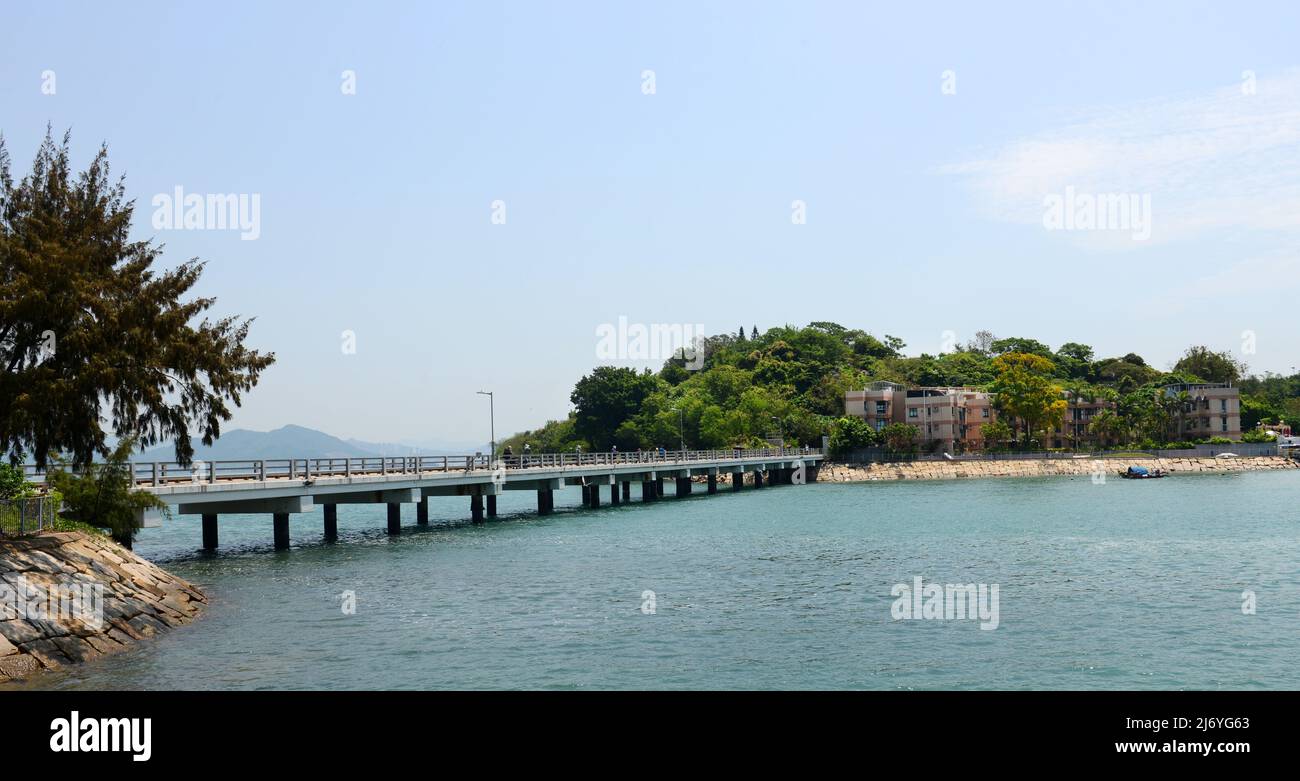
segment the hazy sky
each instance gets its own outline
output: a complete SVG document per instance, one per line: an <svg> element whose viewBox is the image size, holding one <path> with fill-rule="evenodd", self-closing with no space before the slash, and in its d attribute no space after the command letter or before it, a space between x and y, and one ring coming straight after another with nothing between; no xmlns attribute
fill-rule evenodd
<svg viewBox="0 0 1300 781"><path fill-rule="evenodd" d="M135 233L165 242L168 263L198 255L209 262L199 293L218 296L217 314L256 315L251 341L279 358L229 426L266 430L290 422L367 440L486 441L487 403L475 390L496 391L498 435L566 414L573 381L597 364L597 329L607 322L701 324L708 333L827 320L905 339L909 354L939 351L947 337L966 341L976 330L1092 344L1101 355L1137 351L1164 368L1191 342L1241 353L1247 331L1257 351L1242 356L1254 370L1291 371L1300 350L1293 303L1300 281L1300 11L1295 3L534 3L30 3L5 7L0 62L0 125L18 174L25 172L47 122L73 130L77 166L104 140L137 205ZM152 198L180 187L187 193L258 194L260 235L251 241L230 230L154 230ZM1139 217L1149 202L1150 230L1048 230L1046 198L1067 194L1131 194ZM344 331L355 333L355 354L344 352Z"/></svg>

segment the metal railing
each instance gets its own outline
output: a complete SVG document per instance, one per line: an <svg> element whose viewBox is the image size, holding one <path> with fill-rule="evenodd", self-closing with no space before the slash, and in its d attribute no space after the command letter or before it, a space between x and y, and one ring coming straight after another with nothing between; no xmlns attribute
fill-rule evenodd
<svg viewBox="0 0 1300 781"><path fill-rule="evenodd" d="M781 457L821 457L821 450L811 448L766 448L713 450L543 453L499 456L495 464L486 454L455 456L425 456L258 459L198 461L185 465L175 462L130 462L129 469L134 485L157 487L188 483L260 482L269 480L304 481L333 477L467 473L501 467L510 470L536 469L545 470L606 466L665 465ZM46 472L33 465L24 465L24 474L29 482L39 485L45 484Z"/></svg>
<svg viewBox="0 0 1300 781"><path fill-rule="evenodd" d="M42 496L8 500L0 500L0 537L10 537L36 533L57 527L59 508L52 497Z"/></svg>

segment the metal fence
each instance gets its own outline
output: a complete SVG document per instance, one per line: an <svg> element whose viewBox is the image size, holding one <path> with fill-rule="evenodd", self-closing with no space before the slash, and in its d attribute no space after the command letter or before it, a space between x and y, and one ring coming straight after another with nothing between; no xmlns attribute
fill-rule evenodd
<svg viewBox="0 0 1300 781"><path fill-rule="evenodd" d="M301 458L197 461L189 465L172 462L131 462L128 467L133 484L140 486L161 486L180 483L207 483L269 480L273 479L308 480L324 477L342 477L492 470L499 466L509 469L559 469L594 466L671 465L693 462L782 457L821 456L821 450L810 448L783 448L741 449L721 450L630 451L517 454L497 457L495 463L489 455L373 457L355 458ZM24 475L31 484L42 485L46 480L46 472L33 465L24 465Z"/></svg>
<svg viewBox="0 0 1300 781"><path fill-rule="evenodd" d="M21 536L55 528L58 524L58 514L59 508L52 497L31 497L22 499L0 500L0 536Z"/></svg>

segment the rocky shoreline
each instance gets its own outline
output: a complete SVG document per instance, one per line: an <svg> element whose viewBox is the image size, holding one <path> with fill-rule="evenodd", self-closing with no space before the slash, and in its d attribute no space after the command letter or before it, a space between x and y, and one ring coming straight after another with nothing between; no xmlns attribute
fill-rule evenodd
<svg viewBox="0 0 1300 781"><path fill-rule="evenodd" d="M863 465L825 464L818 469L817 482L861 482L887 480L928 480L1012 477L1089 476L1098 473L1118 480L1117 472L1131 465L1144 466L1150 469L1162 469L1169 473L1228 473L1246 471L1300 469L1300 461L1278 456L1225 458L1172 458L1038 459L962 461L923 461L896 463L876 463Z"/></svg>
<svg viewBox="0 0 1300 781"><path fill-rule="evenodd" d="M106 537L78 532L59 532L19 538L0 538L0 683L125 650L138 641L192 621L208 600L198 588L137 556Z"/></svg>

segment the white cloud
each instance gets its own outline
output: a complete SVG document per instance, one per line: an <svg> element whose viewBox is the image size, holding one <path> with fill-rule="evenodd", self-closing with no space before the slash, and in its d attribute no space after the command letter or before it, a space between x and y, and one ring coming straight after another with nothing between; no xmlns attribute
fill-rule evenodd
<svg viewBox="0 0 1300 781"><path fill-rule="evenodd" d="M1238 85L1206 94L1089 109L1054 128L1014 140L989 154L939 168L940 173L962 178L994 219L1042 226L1045 198L1073 187L1076 192L1151 194L1153 218L1152 242L1184 241L1211 231L1258 230L1300 232L1300 71L1292 71L1270 80L1259 80L1256 94L1244 94ZM1148 244L1133 241L1126 232L1093 231L1068 234L1113 246Z"/></svg>

